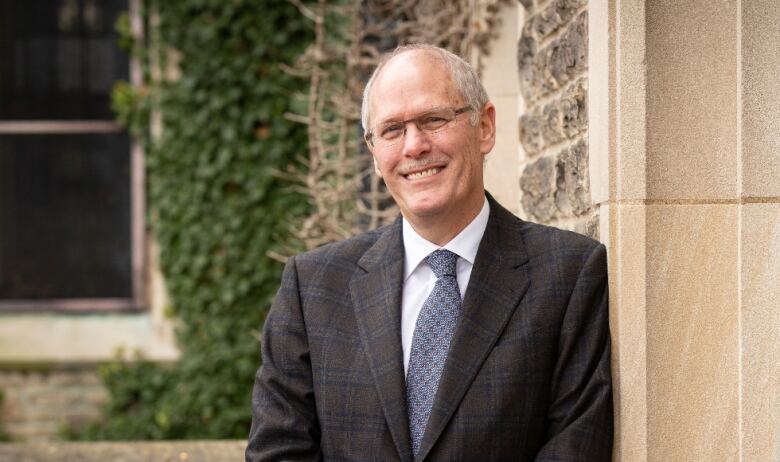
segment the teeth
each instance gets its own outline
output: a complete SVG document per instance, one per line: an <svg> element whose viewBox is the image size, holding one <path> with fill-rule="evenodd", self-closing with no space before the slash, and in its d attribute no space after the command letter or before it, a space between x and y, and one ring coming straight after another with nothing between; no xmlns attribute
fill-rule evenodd
<svg viewBox="0 0 780 462"><path fill-rule="evenodd" d="M422 178L433 175L439 172L440 170L441 169L435 167L430 169L429 169L419 172L413 173L408 175L407 178L413 180Z"/></svg>

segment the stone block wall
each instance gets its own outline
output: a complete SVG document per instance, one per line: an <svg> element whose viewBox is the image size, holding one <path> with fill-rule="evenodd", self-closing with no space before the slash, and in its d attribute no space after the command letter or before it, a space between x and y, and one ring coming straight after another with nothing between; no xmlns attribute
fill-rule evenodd
<svg viewBox="0 0 780 462"><path fill-rule="evenodd" d="M25 441L42 441L56 439L62 428L69 424L77 425L96 420L100 415L100 404L104 402L107 396L106 391L94 367L51 370L10 370L0 371L0 388L4 395L0 416L5 430L14 440Z"/></svg>
<svg viewBox="0 0 780 462"><path fill-rule="evenodd" d="M592 208L588 172L588 129L587 106L588 78L588 23L587 0L519 0L527 12L518 45L517 56L521 91L525 109L519 119L519 137L525 155L522 161L520 182L522 212L531 220L572 230L598 238L598 217Z"/></svg>

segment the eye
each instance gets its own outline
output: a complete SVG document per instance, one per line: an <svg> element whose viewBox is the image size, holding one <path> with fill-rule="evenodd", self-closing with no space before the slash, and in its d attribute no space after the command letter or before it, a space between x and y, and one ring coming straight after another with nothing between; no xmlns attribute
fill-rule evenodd
<svg viewBox="0 0 780 462"><path fill-rule="evenodd" d="M449 122L447 118L440 115L427 115L419 119L419 127L423 130L427 131L439 129Z"/></svg>
<svg viewBox="0 0 780 462"><path fill-rule="evenodd" d="M378 132L380 137L387 140L394 139L402 135L404 129L403 125L396 123L392 124L381 126Z"/></svg>

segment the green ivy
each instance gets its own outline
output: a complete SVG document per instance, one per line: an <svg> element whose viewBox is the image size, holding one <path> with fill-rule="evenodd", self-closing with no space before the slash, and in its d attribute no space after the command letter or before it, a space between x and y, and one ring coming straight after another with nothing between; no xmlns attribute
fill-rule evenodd
<svg viewBox="0 0 780 462"><path fill-rule="evenodd" d="M10 436L6 431L3 425L3 421L0 421L0 443L12 441L11 437ZM6 399L2 390L0 390L0 406L1 408L4 401Z"/></svg>
<svg viewBox="0 0 780 462"><path fill-rule="evenodd" d="M249 430L251 385L259 360L259 331L281 276L281 265L267 256L268 249L279 248L273 237L285 235L290 217L304 215L307 202L284 184L277 173L307 151L306 127L285 119L284 114L291 111L295 95L305 91L307 82L281 71L280 62L290 66L312 40L312 25L288 0L181 0L144 3L158 12L158 41L152 49L177 49L179 56L180 79L143 87L117 84L112 101L119 118L146 148L148 219L159 248L161 265L172 302L171 313L178 321L177 339L182 352L181 360L167 366L138 359L132 362L114 362L100 368L109 396L104 421L79 431L69 430L67 437L81 439L148 439L245 438ZM162 137L153 141L148 134L151 107L158 108L162 117ZM134 48L148 70L149 44L134 44ZM117 29L129 31L125 19L120 19ZM152 33L146 39L154 44Z"/></svg>

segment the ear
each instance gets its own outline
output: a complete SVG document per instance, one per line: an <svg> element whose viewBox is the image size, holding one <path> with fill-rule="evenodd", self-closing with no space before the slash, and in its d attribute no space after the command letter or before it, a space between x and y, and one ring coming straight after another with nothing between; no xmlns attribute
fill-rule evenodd
<svg viewBox="0 0 780 462"><path fill-rule="evenodd" d="M364 141L370 153L371 153L375 172L379 178L383 178L380 170L379 169L378 164L376 160L376 156L374 152L374 148L372 147L371 143L369 143L367 138L364 137Z"/></svg>
<svg viewBox="0 0 780 462"><path fill-rule="evenodd" d="M487 102L483 108L480 116L479 125L479 139L480 151L483 155L487 155L494 147L496 138L496 114L495 107L492 102Z"/></svg>

